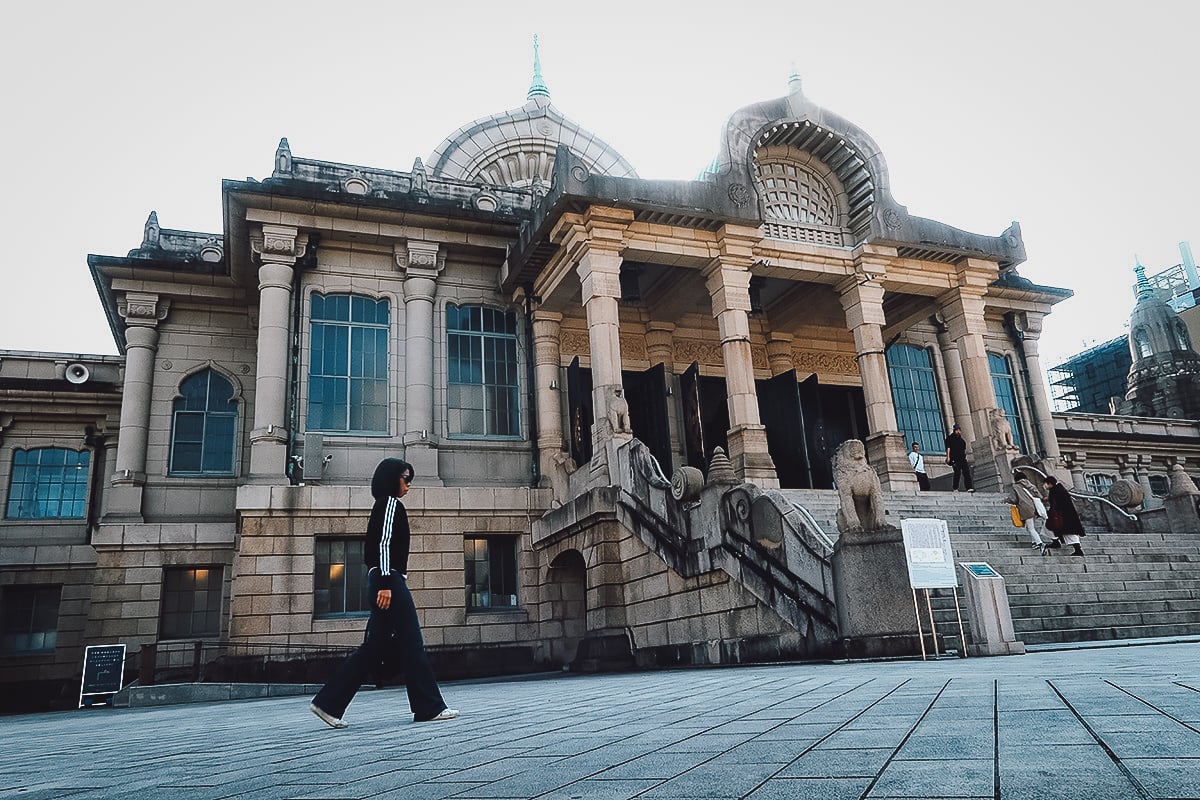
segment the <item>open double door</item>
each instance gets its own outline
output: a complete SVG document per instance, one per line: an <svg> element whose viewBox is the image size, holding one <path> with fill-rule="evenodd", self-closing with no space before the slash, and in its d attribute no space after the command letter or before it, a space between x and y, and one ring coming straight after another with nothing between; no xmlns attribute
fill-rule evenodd
<svg viewBox="0 0 1200 800"><path fill-rule="evenodd" d="M800 383L794 370L756 383L761 420L766 428L769 450L782 488L832 488L832 453L841 442L851 438L865 439L868 433L862 388L820 384L815 373ZM728 413L724 378L700 375L695 361L679 378L679 405L685 462L706 472L715 447L727 449ZM648 446L668 476L673 468L668 378L664 365L658 364L645 371L621 373L634 435ZM577 465L591 459L592 383L590 370L581 368L577 357L568 368L568 402L571 450Z"/></svg>

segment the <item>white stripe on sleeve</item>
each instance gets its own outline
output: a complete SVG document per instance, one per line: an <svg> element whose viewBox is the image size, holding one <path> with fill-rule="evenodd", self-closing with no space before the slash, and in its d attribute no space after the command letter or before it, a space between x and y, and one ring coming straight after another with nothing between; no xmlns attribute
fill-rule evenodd
<svg viewBox="0 0 1200 800"><path fill-rule="evenodd" d="M380 559L379 559L381 574L389 577L391 573L390 560L390 545L393 529L397 499L393 497L388 497L380 540Z"/></svg>

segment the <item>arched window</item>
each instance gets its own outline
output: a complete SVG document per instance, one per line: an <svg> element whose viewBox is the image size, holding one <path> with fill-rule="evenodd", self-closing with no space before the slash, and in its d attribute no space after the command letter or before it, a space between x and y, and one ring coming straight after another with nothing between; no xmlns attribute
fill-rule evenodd
<svg viewBox="0 0 1200 800"><path fill-rule="evenodd" d="M448 362L447 407L448 433L452 436L516 437L520 435L519 420L517 337L516 315L511 312L480 306L459 306L451 304L447 306L447 338Z"/></svg>
<svg viewBox="0 0 1200 800"><path fill-rule="evenodd" d="M174 475L233 475L237 406L231 382L213 369L205 369L186 378L180 385L180 397L174 401L169 474Z"/></svg>
<svg viewBox="0 0 1200 800"><path fill-rule="evenodd" d="M387 300L347 294L313 294L311 298L311 357L309 371L307 430L314 431L357 433L388 433L388 360L389 306Z"/></svg>
<svg viewBox="0 0 1200 800"><path fill-rule="evenodd" d="M62 448L49 447L14 451L6 515L10 519L84 518L89 474L90 454L87 450L79 451Z"/></svg>
<svg viewBox="0 0 1200 800"><path fill-rule="evenodd" d="M906 447L914 441L919 442L923 452L940 452L946 434L943 415L936 383L931 356L927 349L904 344L897 344L887 348L886 357L898 425L906 437Z"/></svg>
<svg viewBox="0 0 1200 800"><path fill-rule="evenodd" d="M1183 322L1176 321L1175 326L1175 337L1178 349L1183 350L1191 350L1191 345L1190 338L1186 326Z"/></svg>
<svg viewBox="0 0 1200 800"><path fill-rule="evenodd" d="M1007 357L993 353L988 353L989 366L998 407L1003 409L1011 427L1014 445L1023 453L1029 453L1024 440L1024 431L1017 401L1017 394L1011 366Z"/></svg>
<svg viewBox="0 0 1200 800"><path fill-rule="evenodd" d="M1133 335L1138 358L1143 358L1150 357L1152 353L1149 337L1144 329L1139 328L1135 330Z"/></svg>

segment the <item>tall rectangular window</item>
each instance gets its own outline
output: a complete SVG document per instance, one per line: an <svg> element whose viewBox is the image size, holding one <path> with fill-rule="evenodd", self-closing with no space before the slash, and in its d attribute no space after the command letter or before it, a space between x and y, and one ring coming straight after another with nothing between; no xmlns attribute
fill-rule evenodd
<svg viewBox="0 0 1200 800"><path fill-rule="evenodd" d="M992 353L988 353L989 366L998 407L1003 409L1012 429L1014 445L1023 453L1028 453L1024 439L1022 420L1018 409L1016 389L1010 362L1007 357Z"/></svg>
<svg viewBox="0 0 1200 800"><path fill-rule="evenodd" d="M89 476L90 452L59 448L40 448L14 451L6 515L10 519L84 518Z"/></svg>
<svg viewBox="0 0 1200 800"><path fill-rule="evenodd" d="M518 395L517 322L515 313L479 306L457 306L447 305L448 382L447 393L448 430L450 435L500 437L519 437Z"/></svg>
<svg viewBox="0 0 1200 800"><path fill-rule="evenodd" d="M516 566L517 536L494 535L469 537L464 540L466 599L467 610L505 609L517 607L517 571Z"/></svg>
<svg viewBox="0 0 1200 800"><path fill-rule="evenodd" d="M311 351L307 427L311 431L358 433L388 433L388 362L389 302L355 295L329 295L313 294L311 298Z"/></svg>
<svg viewBox="0 0 1200 800"><path fill-rule="evenodd" d="M219 636L223 585L223 568L219 566L203 567L165 567L161 604L160 637L164 639L187 639Z"/></svg>
<svg viewBox="0 0 1200 800"><path fill-rule="evenodd" d="M915 441L920 443L922 450L927 453L941 452L946 434L943 415L931 357L927 349L904 344L896 344L886 349L886 358L898 425L905 436L908 444Z"/></svg>
<svg viewBox="0 0 1200 800"><path fill-rule="evenodd" d="M318 539L315 543L314 611L315 617L331 617L367 613L371 608L368 594L364 556L364 539L359 537L343 539Z"/></svg>
<svg viewBox="0 0 1200 800"><path fill-rule="evenodd" d="M53 652L56 644L59 610L61 595L61 585L16 585L4 587L0 595L0 655L27 655Z"/></svg>

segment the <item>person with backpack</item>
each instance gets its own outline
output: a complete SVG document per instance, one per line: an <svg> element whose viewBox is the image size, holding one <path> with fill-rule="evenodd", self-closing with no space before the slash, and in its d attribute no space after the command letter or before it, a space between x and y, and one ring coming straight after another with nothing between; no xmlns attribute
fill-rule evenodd
<svg viewBox="0 0 1200 800"><path fill-rule="evenodd" d="M1038 529L1039 523L1044 527L1047 510L1035 485L1019 470L1013 470L1013 488L1007 496L1007 502L1017 510L1023 526L1032 541L1032 547L1046 555L1047 543Z"/></svg>

